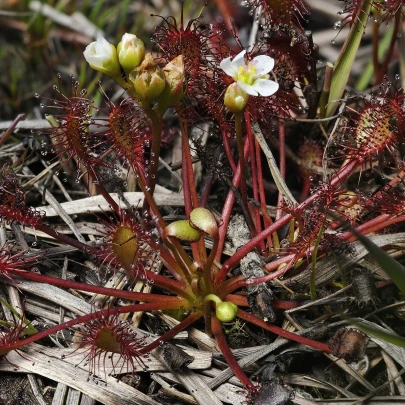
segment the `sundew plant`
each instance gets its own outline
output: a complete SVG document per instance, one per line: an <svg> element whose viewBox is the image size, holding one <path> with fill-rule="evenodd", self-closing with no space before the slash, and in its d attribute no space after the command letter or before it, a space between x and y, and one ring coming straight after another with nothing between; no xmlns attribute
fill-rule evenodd
<svg viewBox="0 0 405 405"><path fill-rule="evenodd" d="M351 268L356 263L356 236L344 227L347 222L363 235L387 235L400 231L405 217L404 176L405 97L399 72L405 70L403 49L397 46L403 32L405 1L358 0L342 2L341 23L348 35L336 61L321 60L307 24L311 21L311 8L301 0L281 1L246 0L254 33L246 44L231 20L222 25L205 20L203 11L198 19L150 16L156 20L156 29L149 41L139 39L136 32L125 33L117 44L101 36L83 48L83 61L102 78L97 84L97 102L86 94L86 84L58 73L51 97L35 94L49 124L31 135L41 143L12 159L6 154L0 156L0 218L3 224L0 260L0 280L22 298L34 285L75 294L86 302L86 309L38 328L36 316L14 302L7 293L0 296L6 318L0 322L0 357L16 368L39 347L61 345L66 357L102 380L125 374L138 375L140 387L152 357L163 355L170 370L182 373L192 359L177 347L184 361L179 364L165 356L176 335L193 327L205 333L238 380L248 404L288 403L292 396L287 389L285 402L271 402L274 394L268 380L238 361L230 336L235 330L245 327L265 337L268 344L278 337L314 353L342 358L348 363L359 360L367 349L346 349L355 338L367 343L363 334L338 327L346 322L332 317L332 308L303 312L304 323L287 322L284 313L331 294L347 294ZM57 200L44 207L34 203L32 185L50 170L74 190L86 188L88 193L82 201L83 208L69 214ZM352 68L365 31L371 29L372 71L364 90L352 88ZM359 307L378 305L379 299L363 297L357 278L374 294L391 282L379 283L363 269L352 274ZM169 326L144 331L146 323L134 322L142 317L170 319ZM0 137L0 146L11 144L20 116ZM181 150L179 161L166 162L174 144ZM338 312L343 313L354 303L349 299L339 302ZM398 235L389 246L396 251L403 242ZM35 239L30 249L23 235L32 233ZM45 172L38 170L32 156L46 165ZM389 39L384 50L378 38L383 35ZM67 227L52 213L57 210ZM92 262L91 278L85 267Z"/></svg>

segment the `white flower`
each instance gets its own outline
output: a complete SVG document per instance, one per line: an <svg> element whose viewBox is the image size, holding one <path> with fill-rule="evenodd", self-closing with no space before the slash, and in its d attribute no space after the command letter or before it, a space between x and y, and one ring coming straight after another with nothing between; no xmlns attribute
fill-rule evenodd
<svg viewBox="0 0 405 405"><path fill-rule="evenodd" d="M247 50L243 50L231 60L231 57L221 60L220 67L227 75L232 77L239 87L248 94L254 96L270 96L276 92L279 87L278 83L268 79L269 77L268 73L274 68L274 59L265 55L256 56L253 60L246 65L244 57Z"/></svg>
<svg viewBox="0 0 405 405"><path fill-rule="evenodd" d="M88 45L83 53L86 60L93 69L100 71L110 76L115 76L120 75L120 65L118 59L117 51L114 45L110 44L104 37L99 37L97 41L93 42Z"/></svg>

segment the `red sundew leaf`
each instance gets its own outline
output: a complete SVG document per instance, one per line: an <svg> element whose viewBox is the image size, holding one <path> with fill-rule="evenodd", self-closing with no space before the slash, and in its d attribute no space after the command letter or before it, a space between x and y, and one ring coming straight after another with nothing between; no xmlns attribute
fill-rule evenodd
<svg viewBox="0 0 405 405"><path fill-rule="evenodd" d="M152 136L150 127L147 123L145 116L142 109L134 106L133 100L130 98L123 100L120 104L116 105L111 101L100 87L100 91L103 95L107 106L104 108L98 108L98 111L106 117L97 118L96 123L98 130L94 135L96 142L96 146L104 150L104 156L114 151L116 159L122 159L126 165L130 166L135 173L140 171L143 175L147 166L146 155L149 149Z"/></svg>
<svg viewBox="0 0 405 405"><path fill-rule="evenodd" d="M0 219L4 219L8 222L16 221L29 226L35 227L42 224L45 214L26 205L25 200L25 195L19 186L17 176L6 167L0 172Z"/></svg>
<svg viewBox="0 0 405 405"><path fill-rule="evenodd" d="M9 324L6 326L1 325L0 330L0 357L4 356L12 350L16 350L19 355L25 358L18 350L9 348L14 345L17 341L18 342L23 334L31 334L36 332L36 330L24 316L20 316L20 318L15 318L14 324Z"/></svg>
<svg viewBox="0 0 405 405"><path fill-rule="evenodd" d="M148 275L147 264L153 267L154 262L157 258L156 252L152 246L155 246L152 236L147 232L145 222L148 218L140 218L135 209L130 210L119 210L115 217L110 217L108 221L98 217L99 223L100 221L104 229L97 229L103 234L101 248L97 256L101 263L101 265L105 265L115 271L122 267L126 272L128 279L140 279L148 281Z"/></svg>
<svg viewBox="0 0 405 405"><path fill-rule="evenodd" d="M342 225L348 229L352 233L353 233L369 252L379 265L387 274L403 294L405 294L405 266L404 266L388 254L382 249L374 243L368 238L359 232L353 227L347 223L342 223ZM327 213L333 217L336 221L342 222L335 214L328 211Z"/></svg>
<svg viewBox="0 0 405 405"><path fill-rule="evenodd" d="M112 167L101 159L97 152L97 139L91 131L90 126L94 123L93 114L97 109L93 106L93 101L87 98L85 89L79 91L79 84L72 76L71 89L67 96L63 92L61 75L58 74L59 85L53 87L59 96L54 99L44 99L51 102L50 105L41 104L41 107L46 107L56 113L51 115L45 115L52 127L39 130L38 133L50 136L53 147L52 148L57 155L55 159L60 159L63 165L67 165L70 161L75 160L79 168L87 170L96 181L99 177L98 173L100 168L105 167ZM43 155L47 154L48 150L44 150ZM80 169L77 176L80 177ZM35 97L39 98L38 93Z"/></svg>
<svg viewBox="0 0 405 405"><path fill-rule="evenodd" d="M299 27L301 27L301 21L306 19L304 16L310 14L302 0L247 0L248 4L256 10L260 7L262 7L261 16L264 17L267 23L273 25L288 25L292 26L294 22Z"/></svg>
<svg viewBox="0 0 405 405"><path fill-rule="evenodd" d="M130 322L121 320L118 312L108 308L99 316L94 315L94 319L80 326L78 331L75 334L73 343L75 348L71 355L82 355L84 359L80 360L89 364L89 373L99 374L102 367L106 375L107 362L112 367L112 373L119 373L124 370L134 373L138 365L143 369L147 369L144 360L148 356L139 352L145 345L145 337L138 337L131 327Z"/></svg>

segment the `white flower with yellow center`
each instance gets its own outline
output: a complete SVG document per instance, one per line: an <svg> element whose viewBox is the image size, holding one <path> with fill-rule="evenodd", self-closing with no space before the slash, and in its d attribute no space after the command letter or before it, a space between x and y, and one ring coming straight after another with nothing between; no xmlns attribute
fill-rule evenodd
<svg viewBox="0 0 405 405"><path fill-rule="evenodd" d="M245 49L232 59L231 57L222 60L219 67L229 76L233 78L233 79L244 92L252 96L270 96L276 92L279 87L278 83L268 79L269 77L268 73L274 68L274 59L265 55L261 55L257 56L246 65L244 57L246 53Z"/></svg>

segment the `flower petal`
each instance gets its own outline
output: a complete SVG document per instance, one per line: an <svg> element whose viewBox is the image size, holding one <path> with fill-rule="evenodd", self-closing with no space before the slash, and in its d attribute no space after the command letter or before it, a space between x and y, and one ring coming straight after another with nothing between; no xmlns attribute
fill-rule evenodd
<svg viewBox="0 0 405 405"><path fill-rule="evenodd" d="M257 96L258 94L258 93L253 87L253 86L247 84L241 81L237 81L238 86L248 94L253 96Z"/></svg>
<svg viewBox="0 0 405 405"><path fill-rule="evenodd" d="M243 50L233 58L233 62L238 62L236 61L243 60L244 62L244 57L246 53L246 50Z"/></svg>
<svg viewBox="0 0 405 405"><path fill-rule="evenodd" d="M253 89L258 92L261 96L270 96L276 92L279 88L279 84L273 81L264 79L257 79L252 85Z"/></svg>
<svg viewBox="0 0 405 405"><path fill-rule="evenodd" d="M274 65L274 59L266 55L259 55L254 58L252 62L256 67L255 77L259 77L270 72L273 69Z"/></svg>
<svg viewBox="0 0 405 405"><path fill-rule="evenodd" d="M95 47L90 44L91 45L87 46L84 52L84 56L87 62L93 67L98 68L102 68L103 66L103 60L105 60L98 55L97 54L95 50Z"/></svg>
<svg viewBox="0 0 405 405"><path fill-rule="evenodd" d="M92 67L99 68L103 68L104 62L112 57L112 51L110 43L103 37L98 37L97 41L93 42L88 45L83 53L86 60Z"/></svg>
<svg viewBox="0 0 405 405"><path fill-rule="evenodd" d="M246 53L246 50L242 50L239 54L235 56L232 62L233 67L235 68L236 72L240 72L239 71L240 68L245 66L246 65L244 57Z"/></svg>
<svg viewBox="0 0 405 405"><path fill-rule="evenodd" d="M225 59L220 62L220 67L225 73L227 75L231 77L236 77L237 73L237 69L235 69L231 61L231 57Z"/></svg>
<svg viewBox="0 0 405 405"><path fill-rule="evenodd" d="M110 43L103 37L98 37L97 41L95 43L95 50L97 54L97 55L105 57L111 57L112 54L111 47Z"/></svg>

